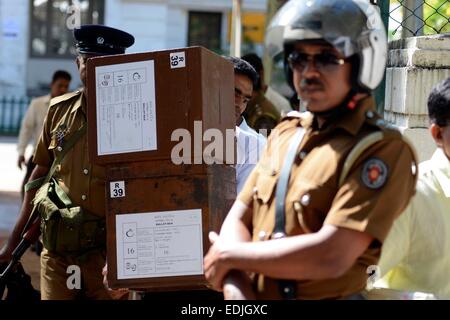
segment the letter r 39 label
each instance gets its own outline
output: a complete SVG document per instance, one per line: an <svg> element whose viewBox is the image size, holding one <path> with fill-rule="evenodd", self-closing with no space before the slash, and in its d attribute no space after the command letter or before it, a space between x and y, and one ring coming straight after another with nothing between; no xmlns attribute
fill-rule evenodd
<svg viewBox="0 0 450 320"><path fill-rule="evenodd" d="M110 197L112 198L125 197L125 185L124 181L116 181L114 182L110 182Z"/></svg>

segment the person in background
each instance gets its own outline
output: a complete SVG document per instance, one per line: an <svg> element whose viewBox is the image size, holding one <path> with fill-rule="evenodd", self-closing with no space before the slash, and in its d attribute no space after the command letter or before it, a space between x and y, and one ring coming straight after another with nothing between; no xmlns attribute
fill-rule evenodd
<svg viewBox="0 0 450 320"><path fill-rule="evenodd" d="M239 193L244 185L246 180L255 166L259 158L266 143L266 139L262 134L258 133L248 125L242 114L246 109L248 103L252 97L253 89L257 82L258 76L254 68L249 63L242 59L235 57L226 57L226 59L233 63L234 67L235 105L237 148L236 180L237 184L237 193Z"/></svg>
<svg viewBox="0 0 450 320"><path fill-rule="evenodd" d="M243 56L242 55L242 59L250 63L255 69L259 76L259 80L255 90L261 89L264 93L266 98L273 104L282 116L283 116L293 110L289 101L289 100L275 90L269 85L265 84L265 77L264 66L260 57L255 53L250 53Z"/></svg>
<svg viewBox="0 0 450 320"><path fill-rule="evenodd" d="M18 157L17 163L19 168L22 169L25 165L26 171L22 184L21 190L22 200L24 195L24 187L28 180L35 166L32 155L27 161L25 158L25 151L27 146L31 141L33 144L33 152L39 137L41 133L45 117L47 113L50 102L52 98L62 95L68 92L71 80L71 76L67 71L59 70L53 74L52 81L50 85L50 93L44 96L34 98L31 102L22 121L19 134L17 147Z"/></svg>
<svg viewBox="0 0 450 320"><path fill-rule="evenodd" d="M254 85L252 97L247 106L243 115L250 126L258 132L262 129L266 129L269 133L281 121L281 115L293 110L286 104L287 100L273 90L268 91L269 86L266 85L264 81L264 71L261 59L255 54L243 55L242 59L250 64L257 73L257 79ZM272 98L275 101L271 101L268 96L268 92L270 93Z"/></svg>
<svg viewBox="0 0 450 320"><path fill-rule="evenodd" d="M408 207L395 222L384 244L379 263L381 278L374 286L404 291L430 293L441 299L450 299L450 171L450 77L435 86L428 97L428 112L431 124L430 133L436 144L437 148L431 159L420 164L419 169L419 177L416 189L416 193Z"/></svg>

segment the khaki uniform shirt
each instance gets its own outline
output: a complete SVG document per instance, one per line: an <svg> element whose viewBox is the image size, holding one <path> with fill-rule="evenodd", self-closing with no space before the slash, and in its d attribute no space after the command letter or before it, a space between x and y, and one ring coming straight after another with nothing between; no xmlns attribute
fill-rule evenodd
<svg viewBox="0 0 450 320"><path fill-rule="evenodd" d="M262 91L258 91L256 96L249 102L245 113L247 114L246 118L249 126L256 130L258 133L260 129L265 128L264 124L273 124L273 127L267 129L272 129L280 122L281 118L280 113L274 105L266 97Z"/></svg>
<svg viewBox="0 0 450 320"><path fill-rule="evenodd" d="M62 161L56 169L54 176L58 181L60 185L69 197L74 205L80 206L85 210L93 214L101 217L105 216L105 168L97 165L93 165L89 159L87 134L84 134L76 143L71 150L69 150ZM34 156L34 162L39 165L47 167L51 167L53 161L58 152L58 146L62 146L86 121L86 101L81 91L77 91L52 99L50 105L47 117L45 120L43 130L38 142Z"/></svg>
<svg viewBox="0 0 450 320"><path fill-rule="evenodd" d="M304 117L287 117L275 128L268 140L267 147L255 169L249 177L238 198L253 210L252 233L253 241L264 241L270 239L274 228L275 214L275 206L274 195L282 164L291 139L301 125L305 130L305 136L297 151L299 155L292 168L285 204L286 234L290 236L318 232L324 224L328 224L368 233L376 239L345 274L335 279L297 281L297 299L338 299L358 292L365 288L368 277L367 270L368 266L377 264L380 254L381 246L394 220L407 205L413 194L416 180L412 168L416 163L413 151L403 140L399 132L385 125L384 121L375 113L373 97L369 97L360 102L356 108L339 119L326 123L318 130L312 115ZM339 179L347 156L355 145L364 137L376 131L382 131L384 138L369 148L357 159L343 183L339 186ZM259 299L280 299L277 281L257 274L255 278L256 294Z"/></svg>

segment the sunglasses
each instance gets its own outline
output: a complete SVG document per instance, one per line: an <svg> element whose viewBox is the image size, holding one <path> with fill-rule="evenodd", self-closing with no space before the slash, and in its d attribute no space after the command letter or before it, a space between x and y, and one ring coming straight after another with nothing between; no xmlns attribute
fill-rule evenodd
<svg viewBox="0 0 450 320"><path fill-rule="evenodd" d="M301 72L305 70L309 63L309 61L312 61L316 69L321 72L323 71L327 72L334 71L337 67L346 63L347 59L338 58L337 56L331 53L325 52L318 54L313 55L309 55L304 53L296 52L292 52L288 57L288 62L291 69Z"/></svg>

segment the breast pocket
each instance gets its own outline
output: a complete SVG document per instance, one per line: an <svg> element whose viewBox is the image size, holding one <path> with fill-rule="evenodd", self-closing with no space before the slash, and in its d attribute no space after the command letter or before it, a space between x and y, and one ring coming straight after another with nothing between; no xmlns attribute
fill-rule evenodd
<svg viewBox="0 0 450 320"><path fill-rule="evenodd" d="M254 200L253 203L253 237L254 241L263 241L269 239L274 227L273 200L278 176L265 173L260 173L255 184L253 195Z"/></svg>
<svg viewBox="0 0 450 320"><path fill-rule="evenodd" d="M304 232L310 233L319 231L322 227L335 196L336 190L333 188L304 181L296 181L288 195L287 200L287 205L293 209L297 217L300 226Z"/></svg>

